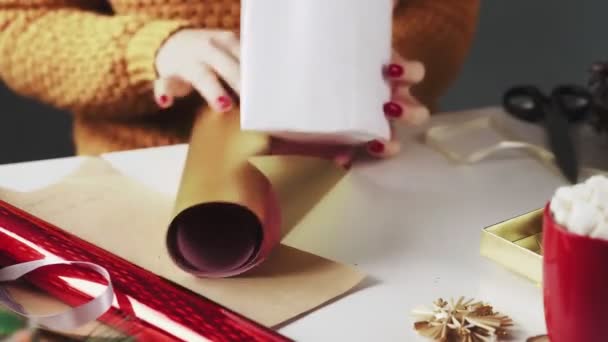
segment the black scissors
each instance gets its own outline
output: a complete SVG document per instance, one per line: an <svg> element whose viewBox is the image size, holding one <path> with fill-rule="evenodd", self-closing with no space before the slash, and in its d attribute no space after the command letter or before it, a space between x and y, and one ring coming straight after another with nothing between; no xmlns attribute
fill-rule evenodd
<svg viewBox="0 0 608 342"><path fill-rule="evenodd" d="M573 184L578 181L579 163L577 151L572 137L570 133L570 125L585 121L592 110L592 97L589 91L585 88L574 85L564 85L554 88L550 95L546 95L535 86L518 86L510 89L504 94L503 105L506 111L515 117L526 122L537 123L544 125L549 146L555 157L556 162L563 175Z"/></svg>

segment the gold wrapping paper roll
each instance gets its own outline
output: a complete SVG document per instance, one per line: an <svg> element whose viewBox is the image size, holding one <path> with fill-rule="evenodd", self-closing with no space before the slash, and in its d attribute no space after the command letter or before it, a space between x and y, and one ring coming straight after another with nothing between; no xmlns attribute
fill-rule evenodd
<svg viewBox="0 0 608 342"><path fill-rule="evenodd" d="M238 112L222 113L206 112L198 115L193 128L191 142L176 201L173 219L167 233L167 248L174 262L185 271L203 277L228 277L243 273L264 261L281 240L320 200L341 178L346 173L330 161L310 157L268 155L272 139L265 134L241 131Z"/></svg>

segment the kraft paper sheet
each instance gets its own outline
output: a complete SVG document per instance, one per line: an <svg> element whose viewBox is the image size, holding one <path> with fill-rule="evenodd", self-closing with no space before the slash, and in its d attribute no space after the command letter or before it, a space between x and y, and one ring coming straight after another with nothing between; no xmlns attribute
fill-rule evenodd
<svg viewBox="0 0 608 342"><path fill-rule="evenodd" d="M264 325L273 327L313 309L349 291L363 279L364 275L353 268L283 245L277 247L269 259L253 270L237 277L214 279L198 278L179 269L172 261L165 248L165 235L167 223L172 216L173 200L160 194L117 172L103 159L91 158L84 161L78 171L60 182L40 190L27 193L0 191L0 198L9 202L133 263L219 303Z"/></svg>
<svg viewBox="0 0 608 342"><path fill-rule="evenodd" d="M168 198L119 173L102 159L88 157L77 171L60 182L44 189L28 193L0 192L0 198L58 226L127 260L206 297L267 326L275 326L312 309L350 290L365 277L352 268L279 244L283 238L346 174L330 161L300 156L268 156L272 141L266 134L241 131L238 113L198 115L194 124L190 146L177 198Z"/></svg>

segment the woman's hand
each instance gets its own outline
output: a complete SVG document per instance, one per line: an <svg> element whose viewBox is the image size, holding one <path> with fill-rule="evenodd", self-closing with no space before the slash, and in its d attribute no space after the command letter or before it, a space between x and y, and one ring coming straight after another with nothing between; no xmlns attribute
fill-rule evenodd
<svg viewBox="0 0 608 342"><path fill-rule="evenodd" d="M391 141L372 141L365 145L364 149L368 154L378 158L386 158L396 156L400 151L400 144L397 137L394 133L394 125L400 123L408 125L419 125L427 121L430 115L429 110L416 99L410 91L411 87L421 82L425 75L425 66L419 62L406 60L394 51L391 63L384 68L384 75L391 88L391 99L383 105L382 112L379 108L379 115L383 113L391 125ZM294 143L276 139L273 143L272 153L279 154L301 154L334 159L340 166L347 166L351 164L354 157L361 148L348 146L325 146ZM393 10L400 6L401 0L393 0Z"/></svg>
<svg viewBox="0 0 608 342"><path fill-rule="evenodd" d="M161 47L157 55L156 64L160 78L155 82L154 93L159 106L166 108L171 106L175 98L184 97L196 90L216 112L226 112L232 109L234 101L233 96L240 96L240 43L238 38L233 32L197 29L193 30L188 29L177 32ZM426 121L429 116L429 110L412 96L410 88L423 80L425 72L424 66L421 62L409 61L394 53L391 63L381 70L392 90L392 97L378 111L378 115L383 115L390 121L392 129L395 124L417 125ZM271 154L301 154L333 159L340 165L349 165L361 147L343 146L327 146L302 144L273 139ZM390 141L373 141L363 146L363 150L374 157L383 158L391 157L399 153L401 147L394 133Z"/></svg>
<svg viewBox="0 0 608 342"><path fill-rule="evenodd" d="M384 104L383 112L386 117L391 123L392 128L397 124L403 124L413 126L419 125L427 121L430 115L429 110L416 99L410 91L411 87L419 83L424 79L425 69L422 63L414 61L407 61L396 53L393 53L392 63L385 67L384 74L386 79L390 84L392 91L391 99ZM400 150L400 145L393 133L391 141L373 141L368 144L367 148L370 154L379 157L390 157L396 155Z"/></svg>
<svg viewBox="0 0 608 342"><path fill-rule="evenodd" d="M413 96L410 91L411 87L422 81L425 74L425 69L423 63L412 61L407 61L394 52L391 63L378 72L383 72L385 78L392 90L392 95L382 107L378 109L378 115L383 115L391 123L392 138L388 141L372 141L362 146L342 146L314 145L290 142L278 139L273 140L271 154L290 154L309 155L329 159L334 159L340 166L349 166L356 154L362 150L372 156L379 158L391 158L400 152L400 145L398 137L394 135L394 126L400 124L413 126L422 124L427 121L430 115L429 110L417 100Z"/></svg>
<svg viewBox="0 0 608 342"><path fill-rule="evenodd" d="M159 50L156 59L156 68L160 78L155 83L154 92L157 103L164 108L170 107L175 99L187 96L193 91L198 92L215 111L224 112L231 109L234 101L231 94L238 96L240 92L240 43L237 35L229 31L197 29L184 29L173 34L163 45Z"/></svg>

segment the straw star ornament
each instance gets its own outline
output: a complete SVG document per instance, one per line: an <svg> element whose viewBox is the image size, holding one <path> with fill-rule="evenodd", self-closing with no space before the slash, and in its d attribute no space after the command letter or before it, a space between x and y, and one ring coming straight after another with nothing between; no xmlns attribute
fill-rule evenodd
<svg viewBox="0 0 608 342"><path fill-rule="evenodd" d="M484 303L461 297L456 302L452 299L448 302L440 298L434 302L432 309L422 308L414 310L413 314L416 318L414 328L419 335L426 337L435 341L446 342L490 342L497 341L501 338L508 337L508 328L513 325L512 320L506 316L494 311L492 307Z"/></svg>

